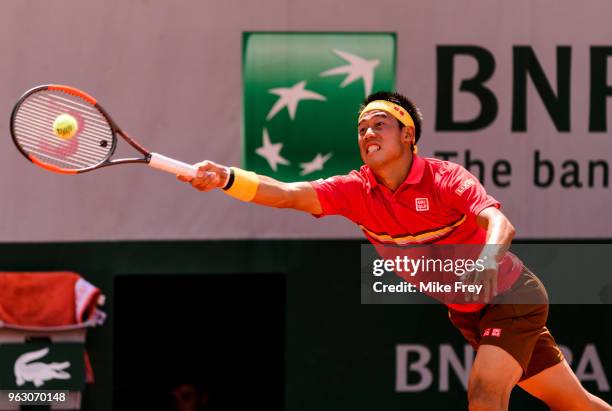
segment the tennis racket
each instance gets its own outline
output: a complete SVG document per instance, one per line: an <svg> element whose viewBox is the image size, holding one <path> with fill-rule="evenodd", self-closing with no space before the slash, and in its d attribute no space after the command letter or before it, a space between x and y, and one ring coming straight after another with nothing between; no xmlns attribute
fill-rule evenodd
<svg viewBox="0 0 612 411"><path fill-rule="evenodd" d="M26 92L17 102L12 112L10 126L12 138L19 151L31 162L49 171L65 174L76 174L86 172L113 165L131 163L143 163L157 169L186 176L196 177L197 167L149 151L131 138L119 127L93 97L84 92L72 87L60 85L41 85ZM117 135L142 154L142 157L132 158L111 159L117 145ZM57 128L58 120L64 121L70 130Z"/></svg>

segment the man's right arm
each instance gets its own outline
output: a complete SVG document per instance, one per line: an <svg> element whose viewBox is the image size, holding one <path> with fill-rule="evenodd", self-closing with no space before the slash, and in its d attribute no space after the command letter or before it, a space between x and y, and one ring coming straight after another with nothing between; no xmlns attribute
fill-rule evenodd
<svg viewBox="0 0 612 411"><path fill-rule="evenodd" d="M254 196L250 201L254 203L266 206L280 208L289 208L317 215L322 213L322 208L316 192L309 182L305 182L285 183L266 176L258 175L258 185ZM192 179L184 176L178 176L179 180L188 182L195 188L201 191L207 191L217 188L223 188L228 178L228 168L222 165L209 161L205 161L195 165L198 169L198 176Z"/></svg>

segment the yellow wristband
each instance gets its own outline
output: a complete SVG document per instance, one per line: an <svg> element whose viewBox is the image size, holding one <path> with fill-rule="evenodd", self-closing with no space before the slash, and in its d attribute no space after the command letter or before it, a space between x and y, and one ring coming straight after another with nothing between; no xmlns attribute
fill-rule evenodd
<svg viewBox="0 0 612 411"><path fill-rule="evenodd" d="M250 202L255 196L259 183L259 178L257 174L253 172L243 170L235 167L231 167L230 170L231 175L227 187L223 188L223 191L230 196L243 201Z"/></svg>

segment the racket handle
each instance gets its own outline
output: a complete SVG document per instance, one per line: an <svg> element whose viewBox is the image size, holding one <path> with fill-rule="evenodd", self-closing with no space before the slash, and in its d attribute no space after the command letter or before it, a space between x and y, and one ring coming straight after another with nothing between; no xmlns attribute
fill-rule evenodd
<svg viewBox="0 0 612 411"><path fill-rule="evenodd" d="M190 177L195 178L197 174L197 168L189 164L155 153L151 153L150 161L149 162L149 166L158 169L177 175L189 176Z"/></svg>

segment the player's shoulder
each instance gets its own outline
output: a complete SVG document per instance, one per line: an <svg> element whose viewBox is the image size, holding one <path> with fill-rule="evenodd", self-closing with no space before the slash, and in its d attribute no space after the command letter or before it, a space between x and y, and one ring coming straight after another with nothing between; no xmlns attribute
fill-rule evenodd
<svg viewBox="0 0 612 411"><path fill-rule="evenodd" d="M433 158L423 158L426 164L426 168L429 170L432 175L440 177L443 176L447 176L459 173L467 172L467 170L462 166L456 163L450 161Z"/></svg>
<svg viewBox="0 0 612 411"><path fill-rule="evenodd" d="M366 180L365 176L359 171L354 170L344 175L334 175L324 179L320 179L316 181L324 181L342 183L357 183L362 182Z"/></svg>
<svg viewBox="0 0 612 411"><path fill-rule="evenodd" d="M336 175L323 179L319 179L315 181L316 184L321 185L325 185L337 187L349 187L354 189L365 186L368 181L368 174L367 170L363 167L359 170L353 170L347 174L341 175Z"/></svg>
<svg viewBox="0 0 612 411"><path fill-rule="evenodd" d="M462 166L456 163L449 161L432 158L426 158L425 160L433 183L441 192L445 192L448 190L454 190L460 187L464 187L463 190L477 183L477 179Z"/></svg>

